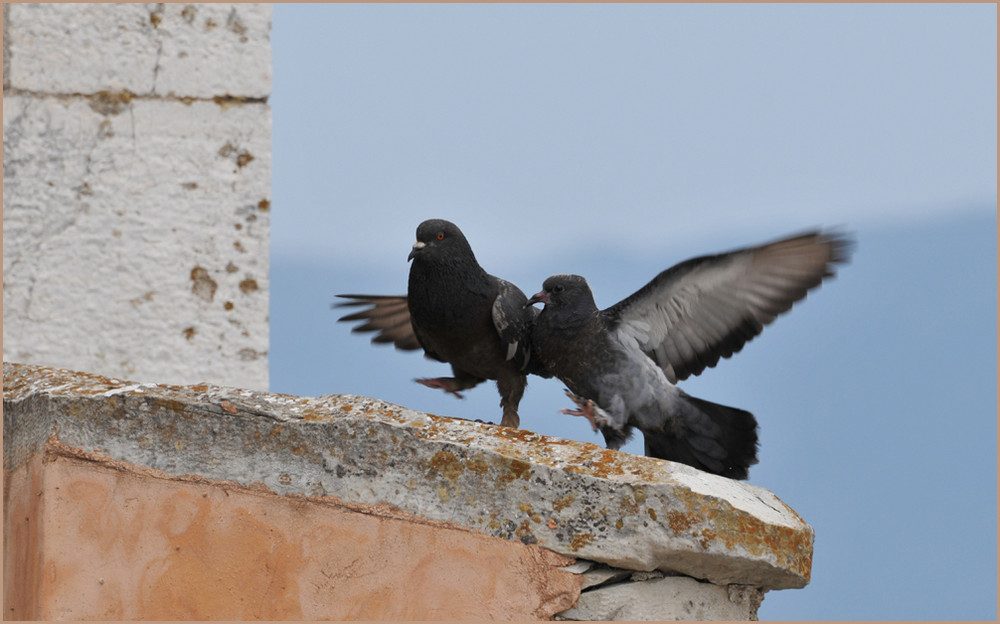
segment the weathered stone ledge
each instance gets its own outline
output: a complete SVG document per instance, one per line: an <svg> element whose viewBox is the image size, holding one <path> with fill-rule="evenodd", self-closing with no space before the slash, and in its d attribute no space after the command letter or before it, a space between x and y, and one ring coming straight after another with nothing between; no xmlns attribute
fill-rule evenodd
<svg viewBox="0 0 1000 624"><path fill-rule="evenodd" d="M53 439L59 444L171 475L190 475L266 489L278 494L323 498L347 504L377 506L491 536L537 545L568 556L635 571L655 570L703 579L719 585L747 585L765 590L803 587L809 580L813 541L812 529L767 489L706 474L684 465L612 451L590 444L537 435L531 432L424 414L370 398L339 394L308 398L207 385L177 386L132 383L89 374L4 362L4 468L9 474L42 450Z"/></svg>

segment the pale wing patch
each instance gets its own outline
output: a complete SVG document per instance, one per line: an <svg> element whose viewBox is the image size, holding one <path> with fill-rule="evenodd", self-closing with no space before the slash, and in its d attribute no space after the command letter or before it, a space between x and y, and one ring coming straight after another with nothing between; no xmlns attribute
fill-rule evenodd
<svg viewBox="0 0 1000 624"><path fill-rule="evenodd" d="M643 288L604 312L613 325L632 336L648 356L656 361L671 381L694 375L737 352L766 326L834 272L834 265L847 261L852 245L849 237L813 232L728 253L691 259L662 272Z"/></svg>

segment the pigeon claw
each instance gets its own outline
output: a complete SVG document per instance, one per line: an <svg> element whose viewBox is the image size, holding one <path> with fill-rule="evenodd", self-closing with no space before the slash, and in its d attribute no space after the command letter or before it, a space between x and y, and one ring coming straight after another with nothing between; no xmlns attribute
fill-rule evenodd
<svg viewBox="0 0 1000 624"><path fill-rule="evenodd" d="M420 384L430 388L439 389L443 390L448 393L453 394L456 398L463 399L464 397L459 391L459 386L453 378L419 378L414 380Z"/></svg>
<svg viewBox="0 0 1000 624"><path fill-rule="evenodd" d="M609 424L608 418L601 408L596 405L592 400L581 397L566 389L565 394L577 405L578 409L562 409L560 412L567 415L583 417L587 419L591 426L594 432Z"/></svg>

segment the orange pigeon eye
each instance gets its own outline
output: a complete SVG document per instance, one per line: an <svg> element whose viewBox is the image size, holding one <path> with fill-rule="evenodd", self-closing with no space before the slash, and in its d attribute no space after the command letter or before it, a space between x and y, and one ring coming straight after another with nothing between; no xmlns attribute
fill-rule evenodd
<svg viewBox="0 0 1000 624"><path fill-rule="evenodd" d="M445 234L443 232L439 232L437 235L437 239L439 240L443 240L445 238Z"/></svg>

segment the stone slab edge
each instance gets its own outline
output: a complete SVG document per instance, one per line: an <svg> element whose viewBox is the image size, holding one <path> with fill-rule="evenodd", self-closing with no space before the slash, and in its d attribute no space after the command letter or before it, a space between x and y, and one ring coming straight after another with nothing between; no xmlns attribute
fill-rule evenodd
<svg viewBox="0 0 1000 624"><path fill-rule="evenodd" d="M165 473L236 482L283 495L325 497L360 505L387 505L402 512L497 537L541 546L562 554L632 570L663 570L717 583L751 585L767 590L804 587L809 581L814 536L812 528L772 493L753 485L710 475L680 464L613 451L590 444L539 435L528 431L424 414L375 399L342 394L310 398L207 385L179 386L134 383L85 373L4 362L4 469L11 472L45 447L53 435L59 443Z"/></svg>

